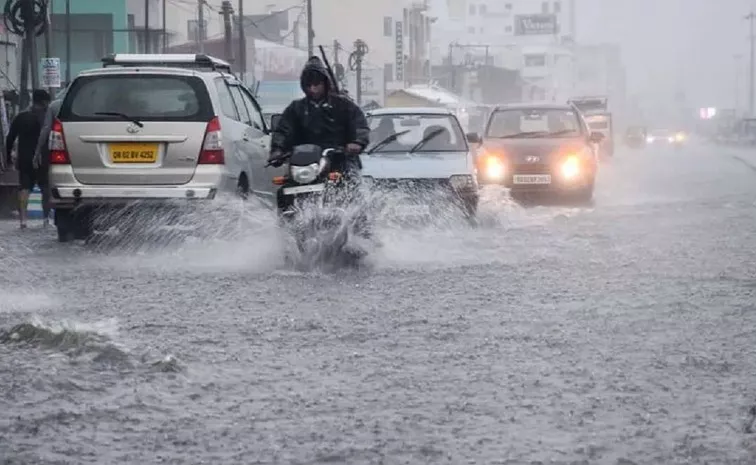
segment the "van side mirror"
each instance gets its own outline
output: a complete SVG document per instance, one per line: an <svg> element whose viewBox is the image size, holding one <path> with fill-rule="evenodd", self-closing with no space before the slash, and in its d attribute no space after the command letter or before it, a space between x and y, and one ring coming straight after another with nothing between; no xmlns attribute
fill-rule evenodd
<svg viewBox="0 0 756 465"><path fill-rule="evenodd" d="M589 141L593 143L601 143L605 138L604 134L600 132L592 132L589 136Z"/></svg>
<svg viewBox="0 0 756 465"><path fill-rule="evenodd" d="M466 136L469 143L478 144L482 142L482 140L479 134L474 132L470 133L469 132Z"/></svg>

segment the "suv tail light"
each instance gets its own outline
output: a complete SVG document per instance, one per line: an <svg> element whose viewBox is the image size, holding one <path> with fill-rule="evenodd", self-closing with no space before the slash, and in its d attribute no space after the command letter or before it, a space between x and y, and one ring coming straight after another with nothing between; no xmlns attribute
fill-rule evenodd
<svg viewBox="0 0 756 465"><path fill-rule="evenodd" d="M63 130L63 126L60 120L56 119L53 124L49 137L50 164L57 165L65 165L70 164L70 160L65 141Z"/></svg>
<svg viewBox="0 0 756 465"><path fill-rule="evenodd" d="M224 164L225 161L223 145L223 139L219 118L215 116L208 124L198 162L200 164Z"/></svg>

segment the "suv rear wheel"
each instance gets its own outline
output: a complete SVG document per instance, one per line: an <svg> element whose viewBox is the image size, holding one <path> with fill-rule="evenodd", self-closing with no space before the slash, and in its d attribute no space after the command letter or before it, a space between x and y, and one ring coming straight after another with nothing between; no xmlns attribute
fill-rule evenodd
<svg viewBox="0 0 756 465"><path fill-rule="evenodd" d="M69 242L73 240L86 240L90 238L93 232L92 219L92 212L88 210L62 209L55 209L55 223L59 242Z"/></svg>

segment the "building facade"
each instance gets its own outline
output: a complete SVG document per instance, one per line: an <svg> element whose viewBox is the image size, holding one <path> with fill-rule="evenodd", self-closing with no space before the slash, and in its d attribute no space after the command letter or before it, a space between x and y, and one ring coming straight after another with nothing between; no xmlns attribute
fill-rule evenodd
<svg viewBox="0 0 756 465"><path fill-rule="evenodd" d="M433 0L431 9L439 18L434 28L434 46L431 53L434 64L456 69L463 67L473 74L482 66L491 66L520 71L522 78L522 99L527 100L561 100L571 92L573 69L572 46L575 42L576 33L575 18L575 0Z"/></svg>
<svg viewBox="0 0 756 465"><path fill-rule="evenodd" d="M61 76L65 82L66 76L75 77L80 71L101 66L100 60L109 53L129 51L129 33L127 15L127 0L57 0L52 3L51 21L52 28L50 56L61 58ZM37 47L40 57L47 54L44 38L39 37ZM70 56L68 56L67 37L70 31Z"/></svg>

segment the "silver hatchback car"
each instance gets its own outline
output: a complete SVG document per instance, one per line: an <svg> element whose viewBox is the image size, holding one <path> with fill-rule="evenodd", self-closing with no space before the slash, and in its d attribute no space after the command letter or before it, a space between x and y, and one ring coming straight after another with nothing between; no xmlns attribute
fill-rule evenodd
<svg viewBox="0 0 756 465"><path fill-rule="evenodd" d="M114 55L103 60L103 68L82 72L71 84L62 103L50 135L50 184L59 240L84 239L92 234L94 217L103 210L117 209L135 203L163 206L214 199L219 192L235 192L243 196L256 191L273 191L264 168L269 151L270 133L258 104L250 92L231 73L229 64L205 55Z"/></svg>

